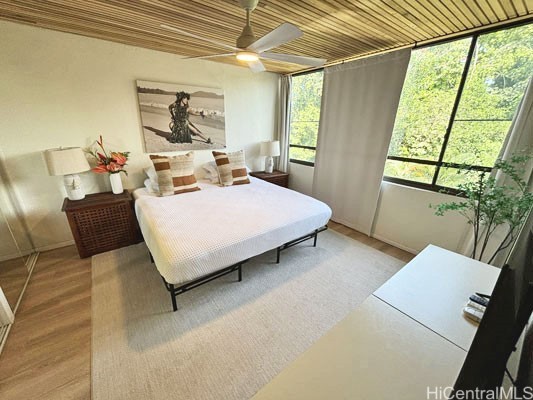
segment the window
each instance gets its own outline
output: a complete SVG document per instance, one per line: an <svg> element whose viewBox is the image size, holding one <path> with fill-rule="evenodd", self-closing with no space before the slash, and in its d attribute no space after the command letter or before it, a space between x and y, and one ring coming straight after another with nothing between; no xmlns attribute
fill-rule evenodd
<svg viewBox="0 0 533 400"><path fill-rule="evenodd" d="M436 190L455 187L466 179L476 179L480 171L490 171L495 162L533 69L533 23L503 30L483 34L419 49L413 51L401 96L385 169L385 180ZM466 164L472 172L458 174Z"/></svg>
<svg viewBox="0 0 533 400"><path fill-rule="evenodd" d="M290 135L289 158L291 162L312 166L314 165L320 113L322 91L323 71L317 71L293 76L292 81L291 109L290 122Z"/></svg>

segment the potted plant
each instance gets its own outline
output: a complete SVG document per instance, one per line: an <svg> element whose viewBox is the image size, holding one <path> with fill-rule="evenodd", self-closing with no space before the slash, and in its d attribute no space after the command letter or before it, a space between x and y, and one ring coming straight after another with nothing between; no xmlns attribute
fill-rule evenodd
<svg viewBox="0 0 533 400"><path fill-rule="evenodd" d="M457 201L448 202L429 207L435 208L435 214L442 217L446 212L453 211L457 212L464 216L473 229L474 241L471 258L481 260L489 255L486 254L489 242L497 228L503 225L506 229L505 235L487 262L492 263L498 253L512 246L529 212L533 206L533 194L523 178L526 165L533 158L532 154L515 154L508 160L498 159L492 170L505 175L508 179L509 184L499 184L493 173L489 175L485 172L480 173L478 179L464 183L458 185ZM469 167L462 168L458 173L472 173Z"/></svg>
<svg viewBox="0 0 533 400"><path fill-rule="evenodd" d="M109 173L110 183L114 194L119 194L123 192L122 182L120 178L120 171L127 175L127 171L124 168L126 165L129 156L129 152L107 152L104 147L102 135L100 135L99 140L96 140L99 149L90 149L86 151L93 156L97 162L97 166L91 169L94 173Z"/></svg>

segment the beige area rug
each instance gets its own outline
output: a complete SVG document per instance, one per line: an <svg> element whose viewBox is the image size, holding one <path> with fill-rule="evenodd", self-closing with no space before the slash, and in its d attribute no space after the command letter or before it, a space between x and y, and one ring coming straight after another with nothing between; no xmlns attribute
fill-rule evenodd
<svg viewBox="0 0 533 400"><path fill-rule="evenodd" d="M282 252L280 265L275 265L275 252L268 252L249 261L243 268L243 282L237 282L235 272L177 297L179 311L172 312L170 298L154 265L150 263L147 249L143 243L95 256L92 260L93 283L92 290L92 391L94 399L248 399L397 271L405 263L335 232L327 231L320 234L317 248L313 248L310 241Z"/></svg>

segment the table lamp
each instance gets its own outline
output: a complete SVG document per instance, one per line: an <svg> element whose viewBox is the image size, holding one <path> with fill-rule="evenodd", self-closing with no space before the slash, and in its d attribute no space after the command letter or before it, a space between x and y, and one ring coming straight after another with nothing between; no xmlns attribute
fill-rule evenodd
<svg viewBox="0 0 533 400"><path fill-rule="evenodd" d="M55 176L64 175L64 183L68 198L71 200L80 200L84 198L85 194L81 184L81 180L78 173L84 172L90 170L90 166L82 149L78 147L65 147L45 150L44 154L49 174Z"/></svg>
<svg viewBox="0 0 533 400"><path fill-rule="evenodd" d="M273 173L273 157L276 157L280 155L280 146L279 141L266 141L261 143L261 148L260 153L262 156L266 156L265 163L265 173Z"/></svg>

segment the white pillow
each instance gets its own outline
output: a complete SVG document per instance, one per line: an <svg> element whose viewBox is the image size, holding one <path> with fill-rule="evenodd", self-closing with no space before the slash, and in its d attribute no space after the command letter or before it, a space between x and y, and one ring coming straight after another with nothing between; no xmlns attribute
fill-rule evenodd
<svg viewBox="0 0 533 400"><path fill-rule="evenodd" d="M144 168L144 173L148 176L148 180L150 184L150 187L147 186L146 183L147 180L144 181L145 183L146 188L152 193L159 193L159 185L158 181L157 174L153 165L150 167Z"/></svg>
<svg viewBox="0 0 533 400"><path fill-rule="evenodd" d="M205 175L205 179L207 179L212 183L216 183L217 185L220 181L217 166L216 168L216 164L213 160L213 162L208 162L203 164L202 167L206 173Z"/></svg>
<svg viewBox="0 0 533 400"><path fill-rule="evenodd" d="M152 166L144 168L144 171L147 176L151 181L156 181L157 183L157 174L154 166L152 164Z"/></svg>
<svg viewBox="0 0 533 400"><path fill-rule="evenodd" d="M144 182L144 185L148 192L154 194L159 193L159 192L153 189L152 183L150 179L146 179Z"/></svg>
<svg viewBox="0 0 533 400"><path fill-rule="evenodd" d="M211 175L207 174L205 177L205 179L209 180L209 182L215 184L219 184L220 182L219 176L217 175Z"/></svg>

